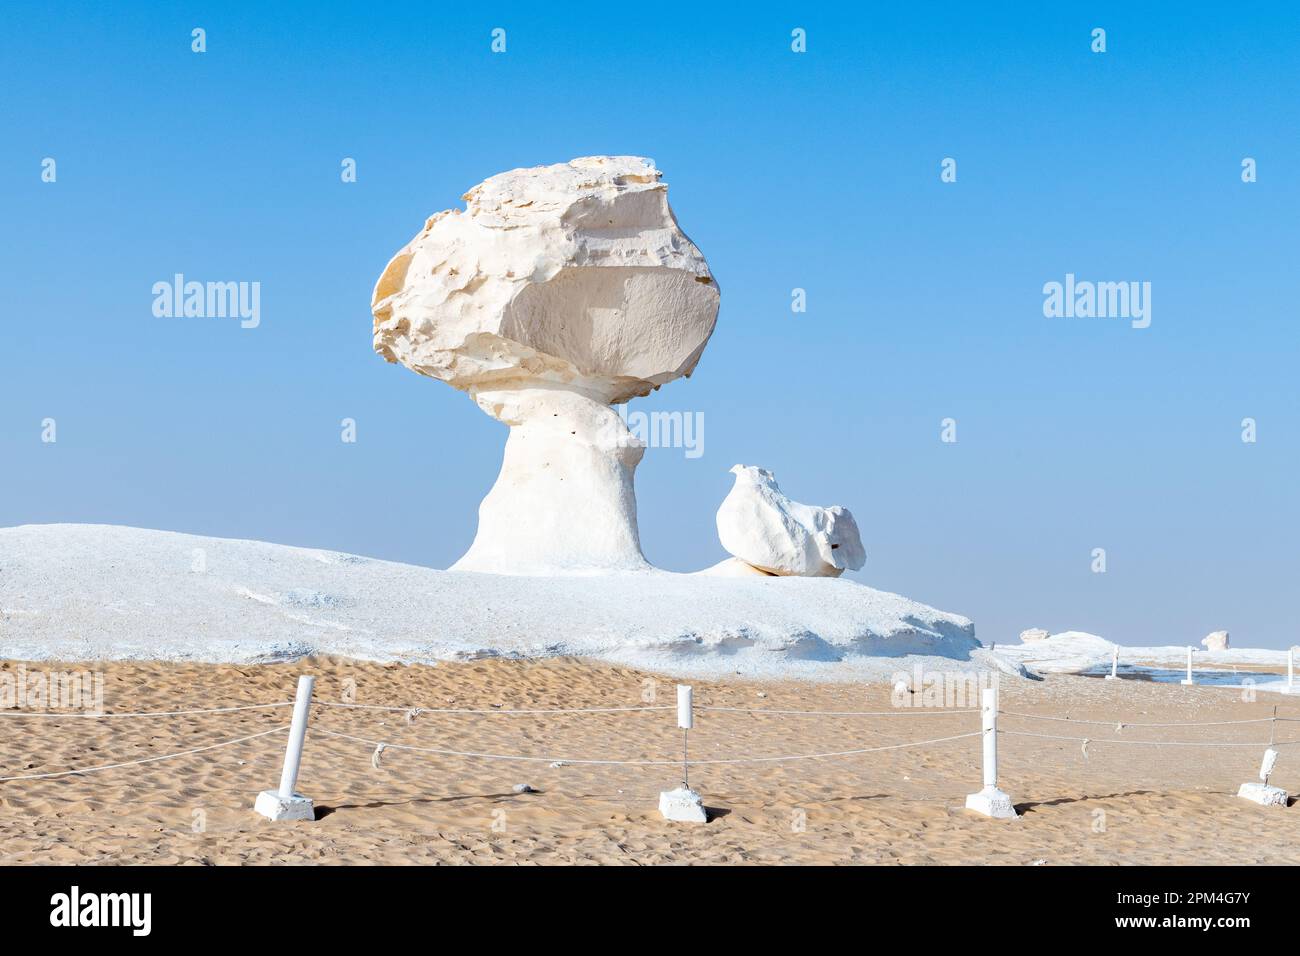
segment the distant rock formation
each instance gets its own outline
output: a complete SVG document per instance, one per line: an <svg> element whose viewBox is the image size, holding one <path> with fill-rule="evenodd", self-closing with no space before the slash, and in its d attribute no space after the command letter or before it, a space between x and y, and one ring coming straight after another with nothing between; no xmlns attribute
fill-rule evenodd
<svg viewBox="0 0 1300 956"><path fill-rule="evenodd" d="M1211 633L1201 640L1201 644L1208 650L1227 650L1229 647L1229 632L1225 630L1219 630Z"/></svg>
<svg viewBox="0 0 1300 956"><path fill-rule="evenodd" d="M845 570L859 570L866 560L857 524L849 511L839 506L824 508L794 502L783 494L770 471L753 466L737 465L730 470L736 476L735 483L719 509L716 519L719 537L724 549L745 564L773 575L837 577ZM709 570L720 574L721 565Z"/></svg>
<svg viewBox="0 0 1300 956"><path fill-rule="evenodd" d="M1041 628L1032 628L1021 631L1019 637L1022 644L1031 643L1046 640L1051 636L1049 631Z"/></svg>
<svg viewBox="0 0 1300 956"><path fill-rule="evenodd" d="M485 412L510 426L501 473L481 505L475 542L452 569L531 574L648 568L640 548L633 477L645 448L611 408L692 372L715 326L721 296L704 257L679 228L667 201L667 188L651 161L636 157L599 156L494 175L465 194L466 209L439 212L391 259L373 290L374 348L382 357L467 392Z"/></svg>

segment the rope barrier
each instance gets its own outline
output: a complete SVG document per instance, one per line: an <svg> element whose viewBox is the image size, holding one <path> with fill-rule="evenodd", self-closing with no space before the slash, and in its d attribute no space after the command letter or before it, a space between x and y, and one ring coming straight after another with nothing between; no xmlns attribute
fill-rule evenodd
<svg viewBox="0 0 1300 956"><path fill-rule="evenodd" d="M47 773L0 777L0 782L51 778L91 773L150 763L195 754L241 743L287 730L288 724L270 730L172 754L160 755L119 763Z"/></svg>
<svg viewBox="0 0 1300 956"><path fill-rule="evenodd" d="M543 709L506 709L500 708L480 709L436 708L313 701L314 706L372 710L424 714L429 713L504 715L580 714L599 713L647 712L674 710L674 706L615 707L603 708ZM766 708L738 708L701 706L694 708L699 711L804 716L894 717L903 716L946 716L979 713L978 709L946 710L920 710L898 709L887 712L782 710Z"/></svg>
<svg viewBox="0 0 1300 956"><path fill-rule="evenodd" d="M932 746L977 737L984 737L985 790L968 798L968 806L993 815L1015 815L1007 797L996 789L996 720L997 716L1091 726L1110 726L1118 734L1126 728L1212 727L1270 723L1270 742L1132 740L1121 738L1102 739L1001 729L1001 736L1081 743L1085 760L1091 743L1167 747L1234 748L1282 747L1300 744L1300 739L1274 742L1277 721L1300 722L1300 718L1274 716L1220 721L1158 722L1130 722L1122 720L1096 720L999 710L994 690L986 690L982 709L926 709L896 708L890 711L825 711L735 707L699 707L706 712L789 717L872 718L905 717L951 717L982 713L983 729L943 737L828 752L689 760L684 749L681 759L595 759L467 751L394 743L316 727L314 734L370 747L370 765L378 771L386 751L401 751L445 757L580 766L665 767L740 766L845 757ZM263 793L258 802L258 811L279 820L287 809L305 801L310 814L310 801L292 792L310 707L403 714L405 724L411 725L423 714L498 716L583 715L678 711L678 726L690 729L690 687L679 686L679 705L575 708L442 708L311 700L312 677L303 675L299 681L297 700L196 709L108 714L79 712L73 713L0 712L0 717L32 717L74 719L176 717L294 708L295 723L178 752L91 767L0 777L0 783L81 775L141 765L198 754L290 731L290 742L280 789ZM263 809L263 800L269 796L276 806ZM682 691L686 692L685 718L682 709Z"/></svg>
<svg viewBox="0 0 1300 956"><path fill-rule="evenodd" d="M437 755L522 762L562 763L576 765L657 766L679 766L682 762L675 760L639 760L583 759L549 756L509 755L458 751L397 744L316 728L314 733L347 740L386 750L404 750ZM872 753L947 742L981 735L979 731L941 738L836 752L781 756L745 758L693 760L689 761L691 766L749 764L835 757Z"/></svg>
<svg viewBox="0 0 1300 956"><path fill-rule="evenodd" d="M480 709L439 708L377 705L320 701L313 701L314 706L410 713L417 712L421 714L429 713L495 715L589 714L602 713L624 713L674 710L672 706L590 708L564 709L504 709L500 708Z"/></svg>
<svg viewBox="0 0 1300 956"><path fill-rule="evenodd" d="M805 711L756 708L735 708L702 706L694 709L701 711L800 716L838 716L871 717L922 716L947 716L979 713L978 709L950 710L910 710L901 708L890 712L824 711Z"/></svg>
<svg viewBox="0 0 1300 956"><path fill-rule="evenodd" d="M1029 714L1000 710L998 715L1029 719L1064 722L1103 726L1142 727L1187 727L1236 725L1277 721L1300 721L1300 718L1276 717L1268 717L1225 721L1166 723L1137 723L1124 720L1116 720L1100 721L1043 715Z"/></svg>
<svg viewBox="0 0 1300 956"><path fill-rule="evenodd" d="M1096 743L1111 745L1140 745L1206 747L1247 747L1256 748L1300 744L1300 740L1278 742L1271 744L1264 742L1224 742L1220 741L1198 742L1160 741L1117 739L1103 739L1042 734L1030 732L998 730L1000 736L1016 736L1065 741Z"/></svg>
<svg viewBox="0 0 1300 956"><path fill-rule="evenodd" d="M292 701L205 709L147 712L121 713L94 713L90 712L72 713L40 712L0 711L0 717L68 718L85 719L130 718L195 715L269 709L292 706Z"/></svg>

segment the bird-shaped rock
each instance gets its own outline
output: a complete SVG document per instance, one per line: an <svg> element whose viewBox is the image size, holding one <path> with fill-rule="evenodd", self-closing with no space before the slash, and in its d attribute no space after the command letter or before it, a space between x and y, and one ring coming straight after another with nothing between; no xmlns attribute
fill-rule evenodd
<svg viewBox="0 0 1300 956"><path fill-rule="evenodd" d="M848 510L839 506L824 508L794 502L782 493L771 471L753 466L737 465L730 470L736 477L735 484L719 509L716 520L720 540L724 548L736 558L757 569L777 575L837 577L845 570L858 570L865 563L865 554L855 520Z"/></svg>

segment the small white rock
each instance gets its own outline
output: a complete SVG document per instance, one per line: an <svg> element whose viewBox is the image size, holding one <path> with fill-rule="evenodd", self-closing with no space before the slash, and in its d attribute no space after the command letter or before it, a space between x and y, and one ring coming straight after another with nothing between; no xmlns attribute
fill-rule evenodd
<svg viewBox="0 0 1300 956"><path fill-rule="evenodd" d="M696 791L682 787L671 791L661 792L659 810L665 819L676 822L707 823L707 815L703 807L701 795Z"/></svg>

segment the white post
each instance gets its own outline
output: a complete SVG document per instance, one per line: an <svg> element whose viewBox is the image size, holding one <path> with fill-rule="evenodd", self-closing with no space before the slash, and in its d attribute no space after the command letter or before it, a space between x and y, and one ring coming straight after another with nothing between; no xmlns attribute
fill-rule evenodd
<svg viewBox="0 0 1300 956"><path fill-rule="evenodd" d="M1117 668L1119 648L1117 644L1113 645L1112 656L1112 665L1110 674L1105 676L1107 680L1113 680L1117 679Z"/></svg>
<svg viewBox="0 0 1300 956"><path fill-rule="evenodd" d="M981 719L982 729L983 787L988 788L996 788L997 784L997 698L995 689L985 688L981 695Z"/></svg>
<svg viewBox="0 0 1300 956"><path fill-rule="evenodd" d="M303 675L299 679L290 730L289 739L278 792L279 796L286 799L293 797L304 743L311 700L314 684L314 677Z"/></svg>
<svg viewBox="0 0 1300 956"><path fill-rule="evenodd" d="M1189 645L1186 650L1186 678L1180 682L1187 687L1195 684L1193 677L1192 666L1192 661L1193 647Z"/></svg>
<svg viewBox="0 0 1300 956"><path fill-rule="evenodd" d="M677 685L677 725L683 732L683 783L676 790L661 792L659 809L664 818L671 821L705 823L708 818L699 793L690 788L688 777L689 764L688 757L688 744L689 732L693 725L693 688L688 685Z"/></svg>
<svg viewBox="0 0 1300 956"><path fill-rule="evenodd" d="M689 731L693 725L693 688L688 685L677 685L677 711L678 727L683 730L683 788L689 790L689 774L688 745Z"/></svg>
<svg viewBox="0 0 1300 956"><path fill-rule="evenodd" d="M255 803L255 811L272 820L314 820L314 807L311 799L296 793L295 789L305 737L315 677L304 675L299 678L283 768L278 790L261 792Z"/></svg>
<svg viewBox="0 0 1300 956"><path fill-rule="evenodd" d="M1263 783L1267 784L1274 768L1278 757L1278 752L1274 749L1270 748L1265 751L1259 774L1260 779Z"/></svg>
<svg viewBox="0 0 1300 956"><path fill-rule="evenodd" d="M1017 814L1009 796L997 788L997 721L998 703L997 689L992 687L981 690L981 711L983 767L983 788L979 793L967 795L966 808L990 817L1001 818L1015 818Z"/></svg>

